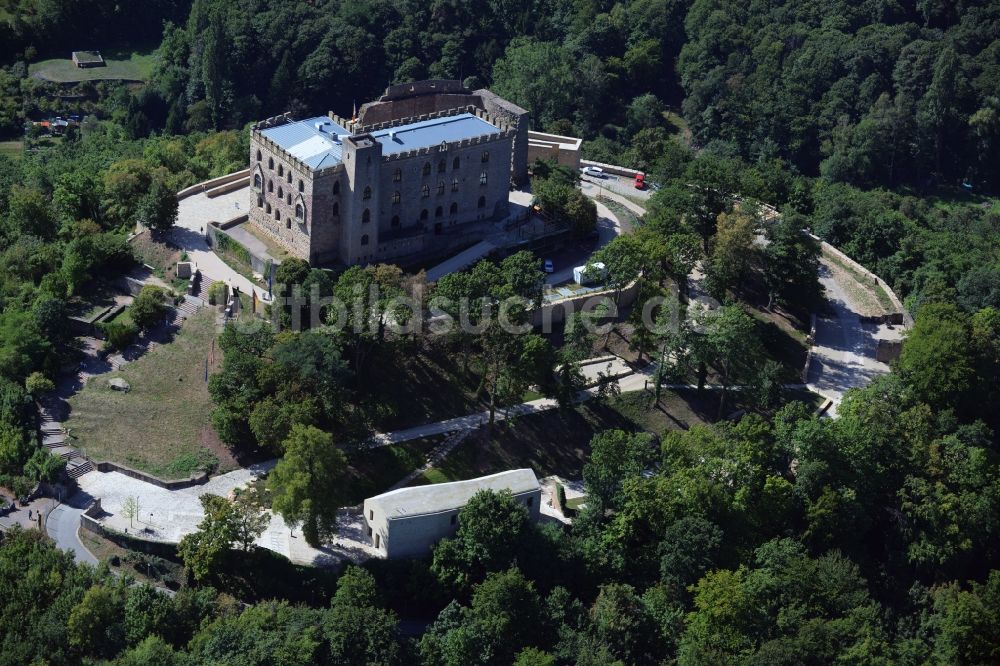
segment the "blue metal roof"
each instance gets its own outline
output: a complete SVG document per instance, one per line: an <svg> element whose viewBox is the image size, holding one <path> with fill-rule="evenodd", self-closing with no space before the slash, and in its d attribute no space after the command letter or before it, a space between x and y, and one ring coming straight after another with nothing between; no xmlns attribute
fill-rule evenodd
<svg viewBox="0 0 1000 666"><path fill-rule="evenodd" d="M337 135L348 135L348 131L325 116L320 116L264 129L260 133L275 143L314 170L338 164L342 161L342 147ZM316 126L322 126L321 130Z"/></svg>
<svg viewBox="0 0 1000 666"><path fill-rule="evenodd" d="M500 132L495 126L470 113L464 113L452 116L427 120L373 132L372 136L382 145L383 156L435 146L445 142L454 142ZM340 136L351 133L325 116L320 116L264 129L260 133L311 168L316 170L342 163L342 146Z"/></svg>
<svg viewBox="0 0 1000 666"><path fill-rule="evenodd" d="M454 142L500 132L495 126L470 113L456 115L428 120L377 131L371 134L383 145L383 155L388 155L435 146L445 142Z"/></svg>

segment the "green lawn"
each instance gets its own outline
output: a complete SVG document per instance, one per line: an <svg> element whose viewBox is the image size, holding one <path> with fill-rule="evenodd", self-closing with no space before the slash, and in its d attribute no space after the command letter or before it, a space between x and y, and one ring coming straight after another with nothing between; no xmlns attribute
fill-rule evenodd
<svg viewBox="0 0 1000 666"><path fill-rule="evenodd" d="M23 155L24 143L23 141L0 141L0 155L16 159L20 159Z"/></svg>
<svg viewBox="0 0 1000 666"><path fill-rule="evenodd" d="M219 465L219 472L234 469L236 465L218 439L211 425L210 414L212 407L204 377L206 359L216 332L216 311L206 309L193 316L185 323L171 343L158 346L118 371L95 377L78 393L70 399L71 413L66 425L76 444L95 460L110 460L165 478L183 478L198 470ZM128 393L113 391L107 384L112 377L124 378L132 387Z"/></svg>
<svg viewBox="0 0 1000 666"><path fill-rule="evenodd" d="M150 78L155 64L155 57L151 51L140 51L128 49L123 51L113 50L105 50L101 51L107 66L90 68L78 68L69 57L44 60L29 65L29 74L51 81L61 83L102 80L130 80L145 81Z"/></svg>

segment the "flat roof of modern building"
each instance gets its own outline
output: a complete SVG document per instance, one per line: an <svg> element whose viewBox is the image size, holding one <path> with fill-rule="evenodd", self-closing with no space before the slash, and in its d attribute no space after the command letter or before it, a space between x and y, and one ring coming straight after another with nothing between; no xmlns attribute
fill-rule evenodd
<svg viewBox="0 0 1000 666"><path fill-rule="evenodd" d="M498 133L497 127L470 112L426 120L371 132L371 136L381 144L383 155L390 155L439 145L444 142L451 143ZM343 159L342 140L351 133L326 116L321 116L303 120L290 122L261 130L261 134L314 170L340 164Z"/></svg>
<svg viewBox="0 0 1000 666"><path fill-rule="evenodd" d="M515 495L540 489L538 481L532 469L522 468L468 480L397 489L368 499L364 504L377 507L390 520L438 513L462 508L478 492L484 490L500 491L508 490Z"/></svg>

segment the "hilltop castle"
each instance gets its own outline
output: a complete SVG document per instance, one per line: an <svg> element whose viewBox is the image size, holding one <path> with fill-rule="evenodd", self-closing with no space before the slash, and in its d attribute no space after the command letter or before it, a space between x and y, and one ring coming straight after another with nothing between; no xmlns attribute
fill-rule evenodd
<svg viewBox="0 0 1000 666"><path fill-rule="evenodd" d="M495 221L506 217L509 187L527 178L528 112L486 90L470 91L456 81L433 80L392 86L377 100L363 105L356 120L346 120L333 114L295 121L287 114L262 121L252 128L250 164L254 197L249 216L251 223L293 254L315 264L361 264L421 257L480 240Z"/></svg>

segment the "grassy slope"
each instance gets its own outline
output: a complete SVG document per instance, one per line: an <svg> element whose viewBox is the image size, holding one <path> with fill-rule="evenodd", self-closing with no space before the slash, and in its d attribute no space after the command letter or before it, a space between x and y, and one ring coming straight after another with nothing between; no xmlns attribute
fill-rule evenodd
<svg viewBox="0 0 1000 666"><path fill-rule="evenodd" d="M204 377L205 360L216 332L216 312L206 309L189 319L177 334L172 343L157 347L118 371L94 378L70 400L72 411L67 426L88 455L97 460L112 460L162 477L177 478L186 476L211 460L213 456L203 443L214 440L210 417L212 407ZM127 394L110 390L108 379L121 376L132 388ZM233 466L223 462L221 472Z"/></svg>

